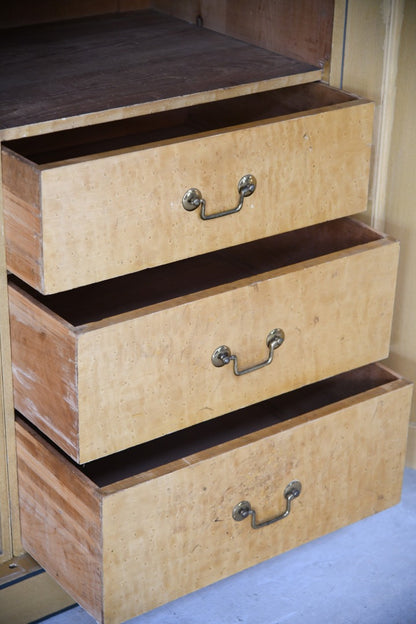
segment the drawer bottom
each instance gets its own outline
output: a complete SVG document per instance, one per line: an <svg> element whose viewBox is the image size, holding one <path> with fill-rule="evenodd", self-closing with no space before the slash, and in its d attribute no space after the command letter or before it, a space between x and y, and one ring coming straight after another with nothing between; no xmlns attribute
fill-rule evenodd
<svg viewBox="0 0 416 624"><path fill-rule="evenodd" d="M380 365L371 365L292 392L81 467L67 458L19 417L16 421L22 537L25 549L98 621L116 624L354 521L398 503L400 498L412 385ZM285 490L292 483L291 495Z"/></svg>

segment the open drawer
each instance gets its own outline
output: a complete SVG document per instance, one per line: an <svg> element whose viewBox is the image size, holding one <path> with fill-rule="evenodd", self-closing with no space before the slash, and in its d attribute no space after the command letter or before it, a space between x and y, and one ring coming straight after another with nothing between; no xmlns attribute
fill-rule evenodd
<svg viewBox="0 0 416 624"><path fill-rule="evenodd" d="M388 353L399 247L398 243L354 220L341 219L247 244L56 295L43 296L10 277L9 294L15 407L80 464L276 395L386 357ZM274 329L276 341L267 338ZM221 355L228 346L228 358Z"/></svg>
<svg viewBox="0 0 416 624"><path fill-rule="evenodd" d="M120 622L352 522L398 503L400 496L412 385L379 365L371 365L301 389L90 464L81 470L20 419L17 423L17 451L23 547L97 620L111 624ZM290 514L266 526L252 529L252 516L239 518L243 500L251 504L257 525L282 515L290 503ZM284 490L294 481L293 500L285 501Z"/></svg>
<svg viewBox="0 0 416 624"><path fill-rule="evenodd" d="M3 144L2 155L5 225L8 269L42 293L48 294L111 278L362 211L366 208L373 111L373 103L318 83L310 83L116 122L16 140Z"/></svg>

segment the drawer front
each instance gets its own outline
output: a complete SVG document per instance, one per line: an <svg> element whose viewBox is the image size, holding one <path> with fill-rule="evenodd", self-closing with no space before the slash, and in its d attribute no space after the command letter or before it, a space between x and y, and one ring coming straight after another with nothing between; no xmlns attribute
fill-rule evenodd
<svg viewBox="0 0 416 624"><path fill-rule="evenodd" d="M6 149L3 152L5 224L9 270L43 293L57 292L219 249L359 212L366 209L373 108L372 103L351 101L323 108L183 137L143 145L133 149L39 166ZM205 201L207 215L236 208L239 203L238 182L246 174L254 175L257 181L255 192L244 199L242 208L238 213L211 220L200 219L200 208L189 213L182 207L182 199L187 190L197 188Z"/></svg>
<svg viewBox="0 0 416 624"><path fill-rule="evenodd" d="M385 238L359 246L171 300L133 312L74 328L15 287L10 285L12 352L16 408L33 422L77 461L82 463L215 417L261 400L386 357L388 353L399 244ZM213 365L212 356L217 347L225 345L237 356L240 370L261 363L267 358L266 336L274 328L284 329L285 341L273 354L273 360L269 365L240 376L234 375L232 363L219 368Z"/></svg>
<svg viewBox="0 0 416 624"><path fill-rule="evenodd" d="M115 483L99 487L81 474L51 447L23 425L17 427L23 546L95 617L110 624L122 621L257 563L399 502L411 392L411 384L399 379L335 403L187 457ZM283 493L287 484L294 480L301 481L301 495L293 501L288 517L256 530L252 528L250 517L238 522L232 518L233 509L240 501L248 501L256 512L258 523L274 518L287 508ZM89 593L90 551L95 552L93 564L98 565L96 591ZM95 500L99 500L100 520L93 517L97 512ZM76 584L66 587L68 576ZM76 556L72 556L72 542L76 545Z"/></svg>

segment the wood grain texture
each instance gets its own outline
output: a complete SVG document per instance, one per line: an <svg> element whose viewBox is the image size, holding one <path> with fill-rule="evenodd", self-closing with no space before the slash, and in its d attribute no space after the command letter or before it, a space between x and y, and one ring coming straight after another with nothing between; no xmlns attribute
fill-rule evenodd
<svg viewBox="0 0 416 624"><path fill-rule="evenodd" d="M368 241L345 247L345 232L332 254L321 245L321 257L313 239L305 244L311 247L310 258L285 267L275 261L271 248L264 248L263 255L271 257L265 265L243 257L239 246L229 251L229 262L244 267L237 279L203 290L203 282L196 290L151 304L105 318L74 327L15 286L11 286L12 308L12 332L16 406L59 444L77 461L82 463L160 436L318 380L387 357L398 256L398 244L356 224L356 228ZM272 365L243 377L234 377L231 367L217 368L211 364L211 355L216 347L225 344L238 355L240 369L266 359L266 335L275 327L282 327L286 335L285 344L276 352ZM349 220L340 220L338 231L349 224ZM321 232L328 229L325 224L316 228ZM279 248L279 237L270 240Z"/></svg>
<svg viewBox="0 0 416 624"><path fill-rule="evenodd" d="M77 415L78 411L77 382L76 342L68 325L24 296L15 287L9 286L10 327L12 348L12 361L15 407L29 418L58 444L66 452L76 458L78 445L78 430Z"/></svg>
<svg viewBox="0 0 416 624"><path fill-rule="evenodd" d="M4 223L2 205L4 201L0 192L0 330L0 551L0 561L7 561L14 555L22 555L22 548L19 527L19 509L17 493L17 475L14 424L14 413L11 362L9 318L7 296L7 276L4 231Z"/></svg>
<svg viewBox="0 0 416 624"><path fill-rule="evenodd" d="M42 228L41 203L40 174L36 167L18 157L4 148L2 152L2 174L3 210L7 265L9 270L18 274L29 283L38 283L42 289L43 271Z"/></svg>
<svg viewBox="0 0 416 624"><path fill-rule="evenodd" d="M333 0L270 0L182 0L178 1L164 0L154 0L152 4L155 8L195 23L197 16L201 17L205 27L260 46L322 67L329 60L331 48L331 39L334 4Z"/></svg>
<svg viewBox="0 0 416 624"><path fill-rule="evenodd" d="M108 15L4 31L0 41L0 82L2 86L2 97L0 103L0 129L20 128L19 134L36 132L35 124L49 124L55 120L60 128L71 127L76 123L73 119L87 116L91 124L95 114L101 112L108 119L114 114L117 118L182 106L186 103L194 103L283 86L288 84L318 80L321 73L319 68L189 24L183 21L151 11L141 11L134 13Z"/></svg>
<svg viewBox="0 0 416 624"><path fill-rule="evenodd" d="M318 382L235 411L172 434L83 465L81 471L108 494L118 491L171 472L174 464L177 468L185 465L188 457L278 424L334 404L359 394L387 384L397 379L397 374L378 364L371 364Z"/></svg>
<svg viewBox="0 0 416 624"><path fill-rule="evenodd" d="M240 570L397 503L400 497L408 414L412 385L393 375L393 380L367 390L359 384L360 390L340 401L302 414L292 419L212 447L129 479L98 488L45 441L19 420L17 424L17 439L24 542L30 552L35 552L39 561L90 612L102 623L115 624ZM289 518L259 531L253 531L248 520L238 523L231 518L232 508L242 499L249 500L262 520L273 516L284 508L283 489L292 479L300 479L303 487L301 495L294 503ZM337 474L336 480L327 476Z"/></svg>
<svg viewBox="0 0 416 624"><path fill-rule="evenodd" d="M140 485L105 496L103 503L104 583L104 613L109 624L147 610L320 536L399 502L400 496L410 389L399 385L371 394L367 400L348 400L334 412L324 409L271 430L190 458L164 476L152 478ZM231 517L233 506L242 500L249 500L262 520L272 517L284 509L283 490L294 477L303 483L302 495L294 502L292 514L283 521L259 531L252 531L248 520L237 524ZM120 591L113 591L116 583Z"/></svg>
<svg viewBox="0 0 416 624"><path fill-rule="evenodd" d="M86 608L97 619L101 618L102 573L101 525L100 499L94 485L56 451L50 447L45 447L40 437L19 420L16 425L18 456L19 492L21 515L21 528L24 547L36 560L40 561L49 574L68 591L77 602Z"/></svg>
<svg viewBox="0 0 416 624"><path fill-rule="evenodd" d="M64 3L51 0L37 0L35 4L29 0L17 0L14 2L5 2L0 5L0 29L13 28L19 26L61 20L78 18L110 12L117 12L118 0L87 0L68 0ZM142 2L145 6L136 8L148 8L148 2Z"/></svg>
<svg viewBox="0 0 416 624"><path fill-rule="evenodd" d="M10 495L14 485L13 497L16 501L16 481L9 480L8 467L8 447L10 434L10 441L14 441L13 432L10 428L11 414L10 403L6 398L11 396L11 366L9 349L4 346L4 338L9 338L8 323L8 308L5 304L5 297L1 297L0 318L0 442L0 562L10 559L13 553L12 540L12 533L11 502ZM6 264L4 238L4 226L0 230L1 247L0 252L1 287L2 292L7 289L6 280ZM0 209L0 219L3 226L3 215ZM2 204L2 197L0 193L0 208Z"/></svg>
<svg viewBox="0 0 416 624"><path fill-rule="evenodd" d="M78 344L80 431L81 456L85 461L211 418L240 407L387 356L388 352L398 253L398 244L370 243L367 251L338 252L330 259L306 262L286 270L278 270L203 293L147 308L143 313L81 333ZM237 355L242 368L264 360L266 353L265 340L268 332L276 327L284 328L286 343L276 352L274 364L244 377L235 377L230 367L218 369L211 364L211 355L216 347L225 344ZM97 414L111 413L110 419L96 418Z"/></svg>
<svg viewBox="0 0 416 624"><path fill-rule="evenodd" d="M42 292L49 293L72 288L233 245L359 212L366 209L373 108L372 103L356 100L341 102L338 92L320 87L286 90L267 111L270 118L234 127L221 128L176 139L168 139L97 156L89 156L39 166L39 183L42 187L42 230L41 277L32 281L16 256L12 270ZM238 180L247 173L255 175L257 182L256 192L245 200L243 208L238 214L207 222L200 219L198 212L186 212L182 206L182 197L189 188L198 187L207 203L207 214L238 205ZM237 101L230 109L214 110L229 124L234 108L240 117L244 102ZM275 108L285 111L283 117L272 117ZM28 222L22 232L21 249L25 246L24 231L30 227ZM19 165L32 169L29 161L23 158ZM6 203L6 210L10 214L14 204ZM303 111L285 116L287 110ZM21 203L17 192L12 201Z"/></svg>

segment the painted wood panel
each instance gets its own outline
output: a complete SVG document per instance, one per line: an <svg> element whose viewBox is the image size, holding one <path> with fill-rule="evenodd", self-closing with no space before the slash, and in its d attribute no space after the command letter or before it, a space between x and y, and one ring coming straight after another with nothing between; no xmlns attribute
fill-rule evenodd
<svg viewBox="0 0 416 624"><path fill-rule="evenodd" d="M369 0L364 3L360 0L338 0L335 4L335 23L332 58L337 60L331 72L331 84L365 95L375 101L375 116L372 163L370 175L369 205L365 220L375 226L389 231L402 242L402 253L398 281L397 302L393 326L391 354L389 364L411 379L416 379L416 337L413 314L416 289L414 274L416 239L416 228L413 205L415 193L414 164L416 156L415 149L413 104L415 100L416 86L414 69L416 20L415 6L413 0ZM409 434L408 466L416 467L416 403L413 401Z"/></svg>
<svg viewBox="0 0 416 624"><path fill-rule="evenodd" d="M391 148L389 152L385 220L386 226L393 235L400 237L401 243L401 269L398 277L397 296L392 334L391 354L389 359L390 365L396 367L411 379L416 379L416 330L414 320L414 311L416 307L416 278L414 268L416 264L416 217L414 203L416 192L415 166L416 162L416 129L414 119L414 104L416 96L416 77L414 69L414 60L416 56L416 3L407 0L403 4L400 44L398 51L398 64L397 68L395 109L392 127ZM416 468L416 397L414 397L412 408L407 462L409 466Z"/></svg>

